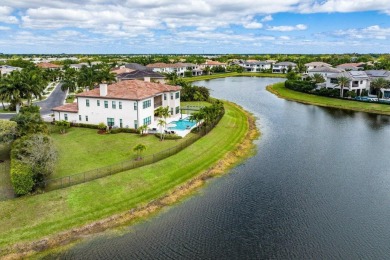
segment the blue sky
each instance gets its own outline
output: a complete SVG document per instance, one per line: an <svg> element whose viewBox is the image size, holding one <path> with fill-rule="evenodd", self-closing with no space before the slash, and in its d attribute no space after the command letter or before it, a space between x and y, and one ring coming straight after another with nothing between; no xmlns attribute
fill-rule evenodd
<svg viewBox="0 0 390 260"><path fill-rule="evenodd" d="M128 54L151 53L301 53L390 53L390 0L259 0L215 0L211 1L199 0L89 0L81 1L75 0L63 1L53 0L49 1L37 0L2 0L0 4L0 52L7 53L121 53Z"/></svg>

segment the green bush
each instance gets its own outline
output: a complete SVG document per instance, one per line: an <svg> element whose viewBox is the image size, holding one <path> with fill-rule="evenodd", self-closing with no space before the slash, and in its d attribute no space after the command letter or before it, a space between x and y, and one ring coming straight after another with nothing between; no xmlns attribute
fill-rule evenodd
<svg viewBox="0 0 390 260"><path fill-rule="evenodd" d="M139 130L132 128L114 128L110 130L111 135L112 134L123 133L132 133L139 134Z"/></svg>
<svg viewBox="0 0 390 260"><path fill-rule="evenodd" d="M316 87L315 83L306 81L294 80L288 80L286 81L285 82L285 87L289 89L301 92L307 93L311 93Z"/></svg>
<svg viewBox="0 0 390 260"><path fill-rule="evenodd" d="M98 127L100 126L91 124L78 123L71 123L71 126L74 127L88 128L95 129L99 129Z"/></svg>
<svg viewBox="0 0 390 260"><path fill-rule="evenodd" d="M182 139L182 137L177 135L178 134L164 134L164 139L167 140L173 140ZM161 133L156 133L155 136L160 139L161 139Z"/></svg>
<svg viewBox="0 0 390 260"><path fill-rule="evenodd" d="M12 159L11 162L11 167L10 172L11 176L11 180L14 190L14 192L18 195L23 195L27 194L32 191L32 190L34 186L34 179L32 170L30 166L19 161L20 160Z"/></svg>

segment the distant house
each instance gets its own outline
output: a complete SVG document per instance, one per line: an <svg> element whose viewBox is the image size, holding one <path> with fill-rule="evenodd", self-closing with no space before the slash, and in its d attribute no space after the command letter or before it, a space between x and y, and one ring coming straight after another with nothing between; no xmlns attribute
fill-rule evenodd
<svg viewBox="0 0 390 260"><path fill-rule="evenodd" d="M162 73L175 73L179 76L183 77L187 67L186 65L178 63L174 64L160 63L156 63L152 64L148 64L146 67L151 69L155 72Z"/></svg>
<svg viewBox="0 0 390 260"><path fill-rule="evenodd" d="M264 61L252 61L247 60L249 61L241 61L238 65L244 68L245 71L250 72L260 72L264 70L270 70L272 66L272 64L268 62Z"/></svg>
<svg viewBox="0 0 390 260"><path fill-rule="evenodd" d="M37 64L37 67L44 69L58 69L62 68L62 66L46 62L41 62Z"/></svg>
<svg viewBox="0 0 390 260"><path fill-rule="evenodd" d="M295 70L297 65L296 63L290 62L279 62L274 64L272 69L272 73L286 73L290 67L293 70Z"/></svg>
<svg viewBox="0 0 390 260"><path fill-rule="evenodd" d="M336 67L336 68L345 70L346 71L353 71L364 70L364 67L365 63L343 63L345 64L341 64Z"/></svg>
<svg viewBox="0 0 390 260"><path fill-rule="evenodd" d="M159 107L169 107L170 115L175 115L180 114L180 86L174 86L137 80L127 80L109 85L100 83L100 87L92 90L80 93L76 95L77 103L68 104L53 108L54 116L55 120L64 120L76 123L95 124L104 123L108 126L112 127L129 128L137 128L142 125L149 125L155 121L154 110Z"/></svg>
<svg viewBox="0 0 390 260"><path fill-rule="evenodd" d="M350 79L350 81L349 85L343 88L343 92L350 91L354 91L357 95L361 95L362 91L365 90L369 91L369 78L367 74L363 71L344 71L346 72L337 73L328 75L326 81L326 88L336 88L340 89L340 86L338 86L338 78L341 77L346 77Z"/></svg>
<svg viewBox="0 0 390 260"><path fill-rule="evenodd" d="M138 80L151 81L161 83L165 83L165 76L151 70L132 70L134 71L122 73L117 75L117 79L119 83L119 81L130 80Z"/></svg>
<svg viewBox="0 0 390 260"><path fill-rule="evenodd" d="M305 65L307 74L309 70L315 69L321 67L331 67L333 66L327 63L321 62L309 62L311 63L306 63Z"/></svg>
<svg viewBox="0 0 390 260"><path fill-rule="evenodd" d="M6 65L2 65L4 66L0 66L0 75L5 75L11 73L13 71L21 71L22 69L23 68L10 66Z"/></svg>
<svg viewBox="0 0 390 260"><path fill-rule="evenodd" d="M209 67L211 69L214 67L220 66L226 68L228 64L220 62L211 60L206 60L206 62L202 64L199 65L199 69L203 70L207 67Z"/></svg>
<svg viewBox="0 0 390 260"><path fill-rule="evenodd" d="M306 73L311 77L315 76L313 75L315 74L319 74L321 75L326 79L328 75L332 74L339 73L343 72L344 70L334 68L325 66L321 67L317 67L310 70Z"/></svg>

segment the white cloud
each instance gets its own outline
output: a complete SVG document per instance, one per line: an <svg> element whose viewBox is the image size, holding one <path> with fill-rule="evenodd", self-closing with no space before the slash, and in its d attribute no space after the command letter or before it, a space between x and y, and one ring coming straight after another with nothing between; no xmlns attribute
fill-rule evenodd
<svg viewBox="0 0 390 260"><path fill-rule="evenodd" d="M290 37L288 36L280 36L279 39L284 40L290 40Z"/></svg>
<svg viewBox="0 0 390 260"><path fill-rule="evenodd" d="M267 29L267 30L272 31L289 32L287 31L299 31L306 30L307 28L307 26L303 24L298 24L294 26L269 26Z"/></svg>
<svg viewBox="0 0 390 260"><path fill-rule="evenodd" d="M4 30L2 31L6 30L10 30L12 28L4 26L0 26L0 31Z"/></svg>
<svg viewBox="0 0 390 260"><path fill-rule="evenodd" d="M0 22L11 24L15 24L19 22L18 21L17 17L16 17L12 15L13 9L11 7L5 6L0 6Z"/></svg>
<svg viewBox="0 0 390 260"><path fill-rule="evenodd" d="M374 25L365 28L359 29L357 29L337 30L329 34L332 36L345 38L350 39L371 39L386 40L389 36L390 38L390 28L383 28L378 25Z"/></svg>
<svg viewBox="0 0 390 260"><path fill-rule="evenodd" d="M312 1L302 1L298 6L297 11L304 13L311 13L334 12L339 12L344 13L348 12L371 11L379 11L389 13L390 9L390 1L386 0L324 0L322 1L316 0Z"/></svg>
<svg viewBox="0 0 390 260"><path fill-rule="evenodd" d="M268 15L264 17L260 20L263 22L266 22L274 20L273 19L272 15Z"/></svg>

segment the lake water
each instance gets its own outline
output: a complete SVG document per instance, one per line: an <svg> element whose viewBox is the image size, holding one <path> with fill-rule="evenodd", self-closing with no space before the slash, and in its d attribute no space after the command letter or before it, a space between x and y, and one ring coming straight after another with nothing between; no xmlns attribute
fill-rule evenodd
<svg viewBox="0 0 390 260"><path fill-rule="evenodd" d="M84 242L56 257L67 259L390 259L390 117L322 108L283 100L266 91L265 86L281 79L238 77L199 82L195 83L209 87L213 96L235 102L253 113L257 117L262 136L257 142L257 154L232 170L229 174L213 180L196 195L177 205L168 209L147 221L127 228L121 235L104 235Z"/></svg>

